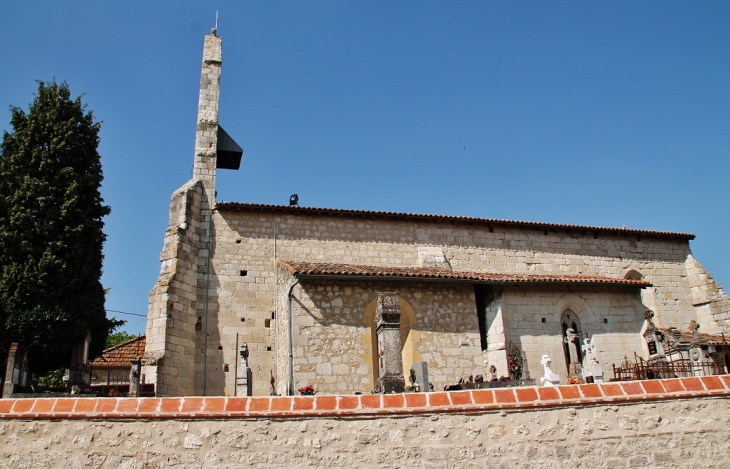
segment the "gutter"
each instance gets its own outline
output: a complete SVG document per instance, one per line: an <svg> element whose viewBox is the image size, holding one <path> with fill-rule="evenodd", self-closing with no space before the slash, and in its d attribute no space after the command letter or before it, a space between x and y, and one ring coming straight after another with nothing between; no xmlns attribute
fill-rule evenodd
<svg viewBox="0 0 730 469"><path fill-rule="evenodd" d="M292 300L294 287L299 284L299 277L295 275L295 282L290 286L288 294L288 342L289 356L288 360L289 368L289 373L288 394L286 395L293 396L294 394L293 371L293 346L292 331L293 327L292 320Z"/></svg>

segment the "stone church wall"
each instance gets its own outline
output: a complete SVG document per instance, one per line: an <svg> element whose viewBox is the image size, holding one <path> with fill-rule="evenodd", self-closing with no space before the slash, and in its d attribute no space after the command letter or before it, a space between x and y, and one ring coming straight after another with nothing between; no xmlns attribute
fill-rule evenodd
<svg viewBox="0 0 730 469"><path fill-rule="evenodd" d="M282 369L286 368L286 302L278 285L276 260L292 260L397 266L420 266L424 249L439 250L453 269L513 273L584 273L618 278L637 274L655 286L642 294L644 304L656 310L658 325L685 328L691 319L697 318L687 264L691 257L687 238L677 238L566 230L549 230L496 225L491 227L444 221L419 221L321 215L304 210L294 215L273 207L270 212L257 210L219 210L214 213L215 237L212 265L214 287L210 293L208 371L221 379L212 380L208 392L212 394L232 394L235 376L231 372L237 362L236 342L246 341L251 351L250 364L253 371L254 395L268 394L272 374L278 381L275 388L281 389ZM641 351L635 340L621 334L640 333L643 307L632 292L604 294L602 289L577 294L587 300L586 295L597 300L592 315L596 321L587 332L598 331L604 352L615 355ZM546 317L546 326L538 325L533 332L515 333L510 340L523 343L532 368L539 365L541 342L552 338L539 337L548 328L555 330L559 324L555 320L559 300L565 293L542 291L530 298L511 295L520 325L533 324L536 317ZM703 331L712 327L708 322L727 311L704 316ZM461 298L462 303L475 315L474 301ZM617 327L622 329L610 344L606 335ZM558 354L552 358L556 364L562 362ZM623 347L614 354L617 345Z"/></svg>
<svg viewBox="0 0 730 469"><path fill-rule="evenodd" d="M717 468L730 466L730 379L724 376L612 384L367 396L334 396L251 398L88 398L0 400L0 468L133 468L344 467L483 468L642 467Z"/></svg>

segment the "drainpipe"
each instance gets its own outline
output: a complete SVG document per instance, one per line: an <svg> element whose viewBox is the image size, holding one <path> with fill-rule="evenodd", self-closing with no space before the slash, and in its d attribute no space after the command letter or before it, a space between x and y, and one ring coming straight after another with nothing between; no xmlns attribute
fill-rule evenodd
<svg viewBox="0 0 730 469"><path fill-rule="evenodd" d="M290 396L294 395L293 370L293 351L292 328L293 328L292 321L292 300L293 290L296 285L299 284L299 278L295 278L295 282L291 286L288 293L288 335L289 357L289 384L288 395Z"/></svg>

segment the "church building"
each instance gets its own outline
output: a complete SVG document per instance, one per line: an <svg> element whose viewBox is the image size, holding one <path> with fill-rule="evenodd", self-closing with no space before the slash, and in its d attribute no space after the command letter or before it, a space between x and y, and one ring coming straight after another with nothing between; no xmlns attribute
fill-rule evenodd
<svg viewBox="0 0 730 469"><path fill-rule="evenodd" d="M646 230L343 209L286 206L216 201L216 171L240 168L242 149L218 124L222 40L214 33L205 37L195 149L193 178L172 194L159 278L150 295L143 372L146 383L154 383L157 396L290 394L307 385L324 394L388 392L383 380L385 370L408 379L413 364L426 364L429 381L437 391L473 375L519 380L538 379L543 373L541 358L547 354L562 384L575 375L584 363L586 344L603 369L603 380L613 379L612 366L630 360L684 360L680 350L701 350L695 358L719 364L718 373L728 372L730 361L724 339L730 332L730 298L693 257L689 246L692 234ZM697 366L688 372L705 373Z"/></svg>

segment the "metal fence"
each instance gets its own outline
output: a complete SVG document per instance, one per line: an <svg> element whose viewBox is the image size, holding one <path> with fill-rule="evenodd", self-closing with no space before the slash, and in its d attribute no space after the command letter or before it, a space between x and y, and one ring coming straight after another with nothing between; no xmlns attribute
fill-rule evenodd
<svg viewBox="0 0 730 469"><path fill-rule="evenodd" d="M726 374L725 368L723 364L712 361L695 361L688 359L680 359L669 361L649 362L635 355L635 360L632 361L627 358L617 367L614 363L613 368L614 377L611 381L621 381L655 379L677 378L697 376L719 375Z"/></svg>

